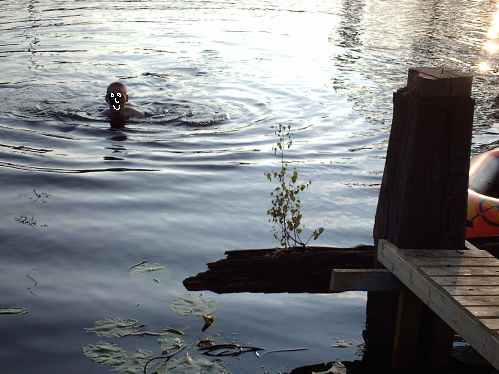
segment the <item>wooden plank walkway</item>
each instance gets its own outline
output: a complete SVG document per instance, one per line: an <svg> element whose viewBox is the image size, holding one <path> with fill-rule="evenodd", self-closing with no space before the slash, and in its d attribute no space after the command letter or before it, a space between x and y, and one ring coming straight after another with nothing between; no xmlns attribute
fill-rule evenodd
<svg viewBox="0 0 499 374"><path fill-rule="evenodd" d="M460 251L454 250L400 249L393 244L386 240L378 240L378 260L390 271L409 289L497 369L499 369L499 261L487 252L479 249L467 243L469 249Z"/></svg>

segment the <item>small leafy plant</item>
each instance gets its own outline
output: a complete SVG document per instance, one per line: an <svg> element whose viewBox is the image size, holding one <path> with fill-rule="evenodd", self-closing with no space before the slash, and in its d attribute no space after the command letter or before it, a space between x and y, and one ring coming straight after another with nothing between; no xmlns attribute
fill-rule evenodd
<svg viewBox="0 0 499 374"><path fill-rule="evenodd" d="M272 201L272 207L266 211L270 221L273 225L273 235L283 248L288 249L292 247L300 246L305 247L312 239L316 240L321 234L325 230L321 227L313 231L309 238L305 241L301 238L304 228L302 222L301 201L299 197L300 193L308 189L312 182L300 183L298 179L298 172L295 167L290 171L288 167L289 162L285 160L284 152L291 147L292 143L291 129L290 125L279 124L275 130L275 134L278 138L277 142L273 147L274 155L280 158L281 166L280 171L268 172L264 174L270 182L274 181L278 184L271 193Z"/></svg>

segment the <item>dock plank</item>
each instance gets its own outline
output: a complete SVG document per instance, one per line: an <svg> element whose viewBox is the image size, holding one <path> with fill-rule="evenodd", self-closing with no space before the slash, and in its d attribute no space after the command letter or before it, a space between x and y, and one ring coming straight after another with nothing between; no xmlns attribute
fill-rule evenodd
<svg viewBox="0 0 499 374"><path fill-rule="evenodd" d="M499 319L495 318L482 318L481 320L483 324L492 330L499 330Z"/></svg>
<svg viewBox="0 0 499 374"><path fill-rule="evenodd" d="M453 329L460 335L497 369L499 369L499 339L496 315L499 314L499 296L470 295L456 296L451 295L445 288L439 285L438 281L442 281L441 275L459 278L454 284L467 277L473 281L483 282L483 278L490 278L495 282L499 273L499 267L473 267L449 266L432 267L420 266L415 262L423 256L415 257L411 255L415 250L400 249L386 240L378 240L378 260L389 270L408 288ZM433 252L441 252L440 249Z"/></svg>
<svg viewBox="0 0 499 374"><path fill-rule="evenodd" d="M400 290L401 284L397 278L390 272L385 269L333 269L331 274L330 291L334 292L355 291L387 291Z"/></svg>
<svg viewBox="0 0 499 374"><path fill-rule="evenodd" d="M461 305L466 306L497 306L499 309L499 296L487 296L482 295L478 296L454 296L455 300L457 300Z"/></svg>
<svg viewBox="0 0 499 374"><path fill-rule="evenodd" d="M412 258L424 259L439 258L487 258L496 259L489 252L482 250L476 250L472 249L464 250L440 250L436 251L428 249L414 250L410 249L406 249L406 254Z"/></svg>
<svg viewBox="0 0 499 374"><path fill-rule="evenodd" d="M485 306L473 306L471 307L466 307L467 310L475 316L481 318L499 318L499 308L495 307Z"/></svg>
<svg viewBox="0 0 499 374"><path fill-rule="evenodd" d="M470 242L471 241L465 240L465 248L471 250L481 252L488 252L481 249Z"/></svg>
<svg viewBox="0 0 499 374"><path fill-rule="evenodd" d="M471 267L449 266L438 266L436 267L421 267L421 270L426 274L430 276L499 276L499 267Z"/></svg>
<svg viewBox="0 0 499 374"><path fill-rule="evenodd" d="M491 286L487 285L475 286L466 286L461 285L457 286L444 286L443 288L450 294L454 296L478 296L482 295L493 296L499 296L499 286Z"/></svg>
<svg viewBox="0 0 499 374"><path fill-rule="evenodd" d="M499 262L495 258L485 257L423 257L414 258L414 263L420 266L463 266L472 267L476 266L485 267L499 267Z"/></svg>
<svg viewBox="0 0 499 374"><path fill-rule="evenodd" d="M464 276L433 276L432 279L433 281L442 286L499 286L499 276L475 276L468 275Z"/></svg>

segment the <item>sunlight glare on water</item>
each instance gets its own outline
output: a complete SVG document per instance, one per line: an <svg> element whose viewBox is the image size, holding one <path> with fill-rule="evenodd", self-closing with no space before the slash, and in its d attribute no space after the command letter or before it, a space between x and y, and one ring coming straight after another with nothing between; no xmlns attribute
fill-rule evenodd
<svg viewBox="0 0 499 374"><path fill-rule="evenodd" d="M492 73L490 72L498 73L497 64L495 61L495 57L499 49L499 2L497 2L495 12L493 15L491 23L487 33L487 39L483 45L483 49L486 54L485 60L479 62L478 68L479 72L484 73ZM492 60L495 63L491 63Z"/></svg>

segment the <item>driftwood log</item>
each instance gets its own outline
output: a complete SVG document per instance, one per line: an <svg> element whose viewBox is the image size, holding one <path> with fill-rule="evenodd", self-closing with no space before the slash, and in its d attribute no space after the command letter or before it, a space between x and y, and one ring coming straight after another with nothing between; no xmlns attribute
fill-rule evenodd
<svg viewBox="0 0 499 374"><path fill-rule="evenodd" d="M264 249L233 250L225 252L227 258L208 264L208 271L196 275L185 279L183 283L186 288L191 291L208 290L217 293L232 293L243 292L266 293L330 293L329 289L332 269L359 269L373 268L375 257L374 246L360 245L352 248L320 247L292 248L288 250Z"/></svg>

